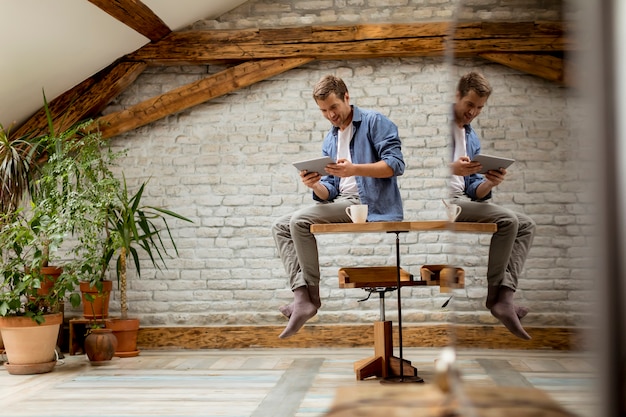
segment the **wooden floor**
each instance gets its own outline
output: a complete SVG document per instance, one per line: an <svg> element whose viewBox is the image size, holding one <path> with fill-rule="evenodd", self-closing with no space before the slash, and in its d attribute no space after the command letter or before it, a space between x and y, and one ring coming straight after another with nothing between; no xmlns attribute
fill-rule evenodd
<svg viewBox="0 0 626 417"><path fill-rule="evenodd" d="M115 359L107 366L91 366L84 356L65 356L50 373L30 376L10 375L2 366L0 372L0 400L3 417L46 417L59 416L68 417L94 415L100 417L159 416L298 417L322 417L331 406L337 387L371 384L381 385L379 380L356 381L352 362L372 355L370 348L351 349L267 349L180 351L142 351L140 357ZM569 411L581 417L598 417L596 375L590 355L560 351L482 350L459 350L457 354L457 363L462 375L463 383L482 386L514 386L540 388ZM419 371L426 384L433 383L434 361L440 353L439 349L405 348L403 354Z"/></svg>

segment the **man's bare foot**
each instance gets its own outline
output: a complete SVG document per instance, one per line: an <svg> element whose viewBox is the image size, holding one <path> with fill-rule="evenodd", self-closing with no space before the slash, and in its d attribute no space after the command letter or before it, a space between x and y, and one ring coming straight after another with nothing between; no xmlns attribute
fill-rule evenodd
<svg viewBox="0 0 626 417"><path fill-rule="evenodd" d="M498 296L500 287L499 285L497 286L488 286L488 291L485 305L487 309L491 309L498 299Z"/></svg>
<svg viewBox="0 0 626 417"><path fill-rule="evenodd" d="M529 309L525 307L521 306L515 306L515 311L517 316L520 320L522 319L529 313Z"/></svg>
<svg viewBox="0 0 626 417"><path fill-rule="evenodd" d="M523 313L525 312L519 310L513 303L514 290L507 287L501 286L499 292L498 301L492 306L491 311L492 315L502 322L502 323L511 333L520 338L526 340L530 340L531 338L521 325L520 319L518 316L518 312Z"/></svg>
<svg viewBox="0 0 626 417"><path fill-rule="evenodd" d="M290 318L293 311L293 301L292 303L285 305L279 307L279 311L287 318Z"/></svg>
<svg viewBox="0 0 626 417"><path fill-rule="evenodd" d="M321 307L321 302L319 290L319 286L312 286L310 285L307 287L310 299L314 306L318 309Z"/></svg>
<svg viewBox="0 0 626 417"><path fill-rule="evenodd" d="M297 333L304 324L311 318L317 314L317 307L312 303L306 286L302 286L294 290L294 297L293 308L290 316L288 325L278 337L282 339L287 338Z"/></svg>
<svg viewBox="0 0 626 417"><path fill-rule="evenodd" d="M307 287L310 299L314 306L318 309L321 307L321 301L319 293L319 286L309 286ZM287 318L290 318L293 312L294 301L292 303L285 305L279 307L279 311Z"/></svg>

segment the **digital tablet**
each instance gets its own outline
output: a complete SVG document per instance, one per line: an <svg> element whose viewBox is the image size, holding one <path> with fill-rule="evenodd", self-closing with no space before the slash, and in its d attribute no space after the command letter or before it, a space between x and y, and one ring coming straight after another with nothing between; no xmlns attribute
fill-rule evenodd
<svg viewBox="0 0 626 417"><path fill-rule="evenodd" d="M299 170L297 171L317 172L322 176L329 175L324 169L326 165L331 164L336 162L331 158L327 156L306 160L295 162L292 164Z"/></svg>
<svg viewBox="0 0 626 417"><path fill-rule="evenodd" d="M490 170L498 170L502 168L506 169L516 161L513 159L506 158L483 154L479 154L474 157L473 162L480 162L482 166L481 172L480 170L479 173L483 174Z"/></svg>

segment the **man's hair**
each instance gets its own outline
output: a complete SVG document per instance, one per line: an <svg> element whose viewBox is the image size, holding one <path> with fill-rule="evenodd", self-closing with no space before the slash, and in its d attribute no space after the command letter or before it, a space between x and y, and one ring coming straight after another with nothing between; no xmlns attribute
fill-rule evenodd
<svg viewBox="0 0 626 417"><path fill-rule="evenodd" d="M316 101L319 100L324 100L328 98L330 94L334 93L338 99L344 100L348 90L345 84L342 79L332 75L326 75L318 81L313 90L313 97Z"/></svg>
<svg viewBox="0 0 626 417"><path fill-rule="evenodd" d="M465 97L472 90L480 97L489 97L492 92L492 88L486 78L481 74L477 72L470 72L461 77L458 84L457 89L461 97Z"/></svg>

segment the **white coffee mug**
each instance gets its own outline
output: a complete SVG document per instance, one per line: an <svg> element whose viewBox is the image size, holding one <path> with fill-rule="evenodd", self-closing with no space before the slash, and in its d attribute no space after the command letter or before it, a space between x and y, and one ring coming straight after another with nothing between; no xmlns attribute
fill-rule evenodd
<svg viewBox="0 0 626 417"><path fill-rule="evenodd" d="M353 205L346 208L346 213L354 223L363 223L367 221L368 209L368 205L358 204L360 205Z"/></svg>
<svg viewBox="0 0 626 417"><path fill-rule="evenodd" d="M460 214L462 209L459 205L453 204L448 204L446 207L446 211L448 219L450 222L454 222L458 217Z"/></svg>

